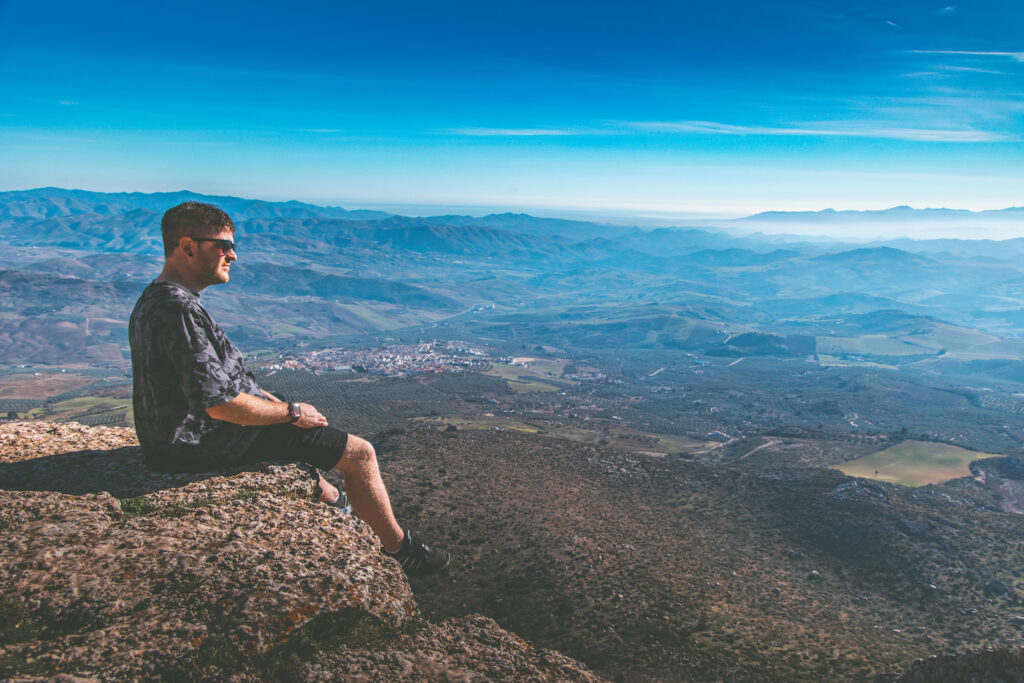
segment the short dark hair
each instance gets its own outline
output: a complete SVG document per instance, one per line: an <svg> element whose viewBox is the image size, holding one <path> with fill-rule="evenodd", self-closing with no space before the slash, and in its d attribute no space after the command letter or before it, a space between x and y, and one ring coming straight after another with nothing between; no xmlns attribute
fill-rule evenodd
<svg viewBox="0 0 1024 683"><path fill-rule="evenodd" d="M234 234L235 228L232 220L224 211L217 207L206 203L191 201L180 204L166 211L162 218L161 227L165 256L171 256L183 236L194 236L203 237L210 236L227 228Z"/></svg>

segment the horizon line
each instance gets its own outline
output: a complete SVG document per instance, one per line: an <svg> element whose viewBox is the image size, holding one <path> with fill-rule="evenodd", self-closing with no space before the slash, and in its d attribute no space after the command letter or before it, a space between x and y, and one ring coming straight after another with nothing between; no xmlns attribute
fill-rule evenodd
<svg viewBox="0 0 1024 683"><path fill-rule="evenodd" d="M523 214L538 218L554 218L527 212L532 211L554 211L560 213L612 217L620 219L635 218L657 218L661 220L714 221L737 221L756 217L766 214L825 214L848 213L879 213L901 209L916 211L947 211L973 214L992 213L1015 210L1024 210L1024 206L1015 205L996 208L971 209L946 206L915 207L908 204L891 205L880 208L839 208L832 206L821 208L765 209L748 212L733 210L706 211L702 212L684 207L670 206L660 202L628 205L540 204L525 203L514 205L498 201L465 202L376 200L308 199L283 199L199 191L190 189L144 191L140 190L95 190L48 185L33 188L0 190L0 194L38 192L52 190L98 194L123 195L164 195L187 194L206 197L270 203L275 204L298 203L320 208L350 211L379 211L391 213L380 207L436 208L450 211L430 215L406 216L428 218L449 215L464 215L475 218L506 214ZM456 209L488 211L480 216L450 212Z"/></svg>

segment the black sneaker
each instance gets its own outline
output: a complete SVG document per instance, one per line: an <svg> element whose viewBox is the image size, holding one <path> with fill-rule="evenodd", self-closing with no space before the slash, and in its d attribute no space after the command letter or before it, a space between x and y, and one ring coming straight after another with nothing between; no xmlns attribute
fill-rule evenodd
<svg viewBox="0 0 1024 683"><path fill-rule="evenodd" d="M416 538L407 530L403 539L401 547L397 552L392 553L382 548L382 552L398 561L408 576L424 576L441 572L449 566L450 560L450 554L444 549L429 546Z"/></svg>
<svg viewBox="0 0 1024 683"><path fill-rule="evenodd" d="M323 492L318 483L314 488L314 501L321 502L329 506L337 508L344 514L353 514L353 510L342 487L338 487L339 496L332 502L324 501L322 498Z"/></svg>

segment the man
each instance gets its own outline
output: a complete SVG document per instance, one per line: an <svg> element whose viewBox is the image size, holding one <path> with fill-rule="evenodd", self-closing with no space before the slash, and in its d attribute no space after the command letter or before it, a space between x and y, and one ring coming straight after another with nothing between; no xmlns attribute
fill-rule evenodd
<svg viewBox="0 0 1024 683"><path fill-rule="evenodd" d="M142 293L132 313L129 330L133 371L133 395L136 430L148 464L157 469L184 471L206 471L268 460L303 462L315 468L334 469L342 473L349 505L381 539L383 552L397 559L409 575L430 574L447 568L449 553L426 545L398 525L380 475L374 449L368 441L333 428L315 407L307 403L286 403L258 387L254 374L245 366L242 356L200 304L200 293L205 287L228 282L231 263L236 260L233 222L225 212L207 203L186 202L166 211L161 226L166 261L161 273ZM344 507L346 496L317 473L321 501Z"/></svg>

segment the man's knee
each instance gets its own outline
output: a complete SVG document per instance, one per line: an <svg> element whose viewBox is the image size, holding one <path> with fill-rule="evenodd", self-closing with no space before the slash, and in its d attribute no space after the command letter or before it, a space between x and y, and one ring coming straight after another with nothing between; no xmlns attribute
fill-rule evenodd
<svg viewBox="0 0 1024 683"><path fill-rule="evenodd" d="M376 453L371 443L364 439L350 434L342 457L335 469L344 470L350 468L359 468L376 463Z"/></svg>

